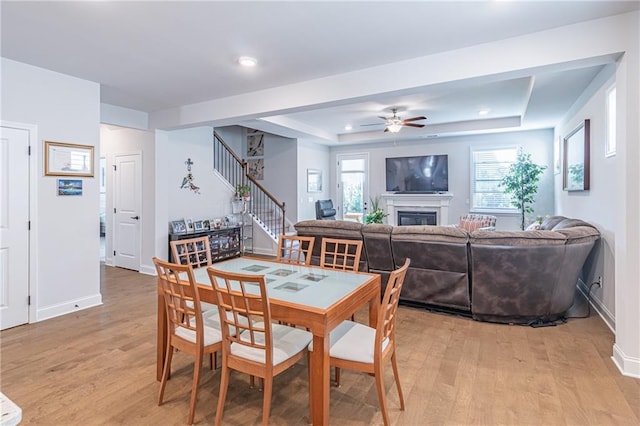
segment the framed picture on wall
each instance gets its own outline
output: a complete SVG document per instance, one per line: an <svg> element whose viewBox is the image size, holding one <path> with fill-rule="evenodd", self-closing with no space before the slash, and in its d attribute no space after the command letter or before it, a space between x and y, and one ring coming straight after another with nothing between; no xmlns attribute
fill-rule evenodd
<svg viewBox="0 0 640 426"><path fill-rule="evenodd" d="M250 176L256 180L264 180L264 159L257 159L255 160L250 160L246 163L248 163L248 172Z"/></svg>
<svg viewBox="0 0 640 426"><path fill-rule="evenodd" d="M256 133L249 133L247 136L247 157L256 157L264 155L264 134L255 132Z"/></svg>
<svg viewBox="0 0 640 426"><path fill-rule="evenodd" d="M317 169L307 169L307 192L312 193L322 192L322 171Z"/></svg>
<svg viewBox="0 0 640 426"><path fill-rule="evenodd" d="M83 181L80 179L58 179L57 184L57 195L62 196L82 196L83 192Z"/></svg>
<svg viewBox="0 0 640 426"><path fill-rule="evenodd" d="M94 147L89 145L82 145L48 141L44 141L44 176L63 176L94 177Z"/></svg>

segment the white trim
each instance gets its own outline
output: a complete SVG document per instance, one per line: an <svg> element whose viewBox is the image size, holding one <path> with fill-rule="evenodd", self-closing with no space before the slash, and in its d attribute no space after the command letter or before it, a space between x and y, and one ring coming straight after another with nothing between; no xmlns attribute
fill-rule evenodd
<svg viewBox="0 0 640 426"><path fill-rule="evenodd" d="M147 275L157 276L157 272L154 265L150 265L142 264L141 263L139 273Z"/></svg>
<svg viewBox="0 0 640 426"><path fill-rule="evenodd" d="M29 218L30 222L29 243L29 279L28 288L30 299L30 305L28 311L28 323L32 323L37 321L38 267L38 237L38 223L34 218L37 211L38 198L37 196L38 180L40 176L38 172L39 161L38 126L34 124L29 124L1 120L0 126L14 128L28 131L29 135L29 146L31 151L29 162Z"/></svg>
<svg viewBox="0 0 640 426"><path fill-rule="evenodd" d="M616 342L613 347L613 356L611 357L614 363L623 375L626 376L636 378L640 378L640 359L626 356Z"/></svg>
<svg viewBox="0 0 640 426"><path fill-rule="evenodd" d="M615 334L615 317L603 304L600 300L594 297L589 297L588 294L589 293L586 285L580 280L577 287L578 289L583 295L598 314L611 331L611 332Z"/></svg>
<svg viewBox="0 0 640 426"><path fill-rule="evenodd" d="M605 157L611 157L616 155L617 145L617 131L616 127L617 115L617 100L613 105L614 111L616 118L612 124L609 119L611 106L610 100L610 96L612 92L616 91L616 100L617 96L616 84L614 83L606 89L605 96ZM614 140L614 147L615 148L611 149L611 141L610 134L612 127L615 133Z"/></svg>
<svg viewBox="0 0 640 426"><path fill-rule="evenodd" d="M92 307L102 305L102 297L100 293L90 296L68 301L62 303L48 306L38 310L37 315L37 321L41 321L70 313L75 311L82 310Z"/></svg>

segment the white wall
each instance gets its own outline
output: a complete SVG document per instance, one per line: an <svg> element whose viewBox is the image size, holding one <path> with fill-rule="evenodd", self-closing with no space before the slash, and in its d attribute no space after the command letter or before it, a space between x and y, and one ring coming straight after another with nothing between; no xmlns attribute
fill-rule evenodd
<svg viewBox="0 0 640 426"><path fill-rule="evenodd" d="M606 135L605 120L606 90L615 83L615 64L607 67L597 76L581 98L563 121L556 129L556 137L560 140L586 119L590 119L590 187L589 191L568 192L562 190L562 174L555 175L556 203L559 214L569 217L576 217L594 224L602 234L602 238L598 245L592 262L587 266L585 279L587 286L601 275L603 279L603 288L594 287L591 293L606 321L615 329L615 210L610 207L615 204L616 172L617 156L605 157L605 143Z"/></svg>
<svg viewBox="0 0 640 426"><path fill-rule="evenodd" d="M374 197L386 192L385 158L391 157L448 154L449 180L449 192L453 194L449 209L449 222L455 223L458 217L470 211L470 146L477 147L521 146L526 153L530 153L533 163L548 166L541 178L534 208L535 213L530 216L553 214L555 210L553 194L553 131L545 130L448 137L427 140L403 141L395 143L383 143L331 148L331 175L336 176L336 154L368 152L370 160L370 195ZM520 220L518 213L498 214L497 228L501 230L519 230ZM335 178L331 190L332 198L336 200Z"/></svg>
<svg viewBox="0 0 640 426"><path fill-rule="evenodd" d="M32 230L36 235L35 259L30 259L36 262L36 275L31 277L31 289L32 303L36 303L36 318L31 317L30 322L41 320L103 303L100 290L99 193L99 178L83 178L83 195L78 197L60 197L56 195L57 177L44 177L42 169L37 171L37 181L31 186L36 192L37 211L31 213ZM98 171L99 157L100 117L100 89L98 84L3 58L1 62L1 84L2 120L37 125L39 141L32 151L38 158L38 168L43 167L43 141L47 140L95 146L94 171ZM29 191L29 182L14 182L24 190Z"/></svg>
<svg viewBox="0 0 640 426"><path fill-rule="evenodd" d="M213 170L213 127L198 127L188 129L156 132L156 225L155 255L162 258L168 258L168 243L169 221L186 218L197 220L220 218L231 213L231 201L234 191L232 187ZM187 174L186 162L189 157L193 162L191 172L193 176L193 183L199 187L199 194L187 189L180 188L183 179Z"/></svg>
<svg viewBox="0 0 640 426"><path fill-rule="evenodd" d="M114 154L140 153L142 162L142 195L141 230L141 243L140 272L155 274L155 269L152 260L155 251L154 247L155 219L155 133L150 131L102 126L101 131L100 147L101 155L106 156L106 186L107 190L105 219L106 223L106 255L105 263L113 266L113 232L112 228L113 214L113 193L112 188L113 176Z"/></svg>
<svg viewBox="0 0 640 426"><path fill-rule="evenodd" d="M315 143L311 141L303 140L298 140L297 165L297 175L298 213L297 218L291 218L294 222L311 219L315 219L315 201L331 198L331 193L330 174L331 170L330 163L330 150L328 146ZM314 193L307 192L307 169L314 169L322 171L322 192Z"/></svg>

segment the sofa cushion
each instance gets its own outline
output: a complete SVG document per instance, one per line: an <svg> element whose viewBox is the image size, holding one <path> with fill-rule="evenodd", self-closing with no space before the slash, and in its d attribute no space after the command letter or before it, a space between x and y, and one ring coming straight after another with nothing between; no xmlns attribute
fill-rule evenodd
<svg viewBox="0 0 640 426"><path fill-rule="evenodd" d="M467 243L469 234L468 232L460 228L448 226L432 226L426 225L424 226L394 226L392 232L392 239L400 241L401 240L410 241L408 240L423 241L434 241L460 243Z"/></svg>
<svg viewBox="0 0 640 426"><path fill-rule="evenodd" d="M484 231L481 230L472 232L469 239L471 244L521 246L525 245L530 246L553 245L564 245L566 240L566 236L559 232L544 230L522 231Z"/></svg>
<svg viewBox="0 0 640 426"><path fill-rule="evenodd" d="M563 234L566 238L566 244L575 244L590 243L594 242L600 238L600 232L595 228L590 225L586 226L575 226L570 228L562 229L557 229L554 231Z"/></svg>

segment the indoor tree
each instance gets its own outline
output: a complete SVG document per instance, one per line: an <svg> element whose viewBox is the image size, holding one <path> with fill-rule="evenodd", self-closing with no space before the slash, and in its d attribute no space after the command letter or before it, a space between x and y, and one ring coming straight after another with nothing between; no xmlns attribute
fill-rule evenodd
<svg viewBox="0 0 640 426"><path fill-rule="evenodd" d="M534 196L537 192L538 184L541 175L547 166L541 166L536 164L531 161L531 155L527 154L520 150L515 163L511 164L506 174L501 181L500 186L504 187L504 192L512 196L511 204L519 210L521 214L521 229L525 230L525 213L533 213L534 209L530 206L534 201Z"/></svg>

